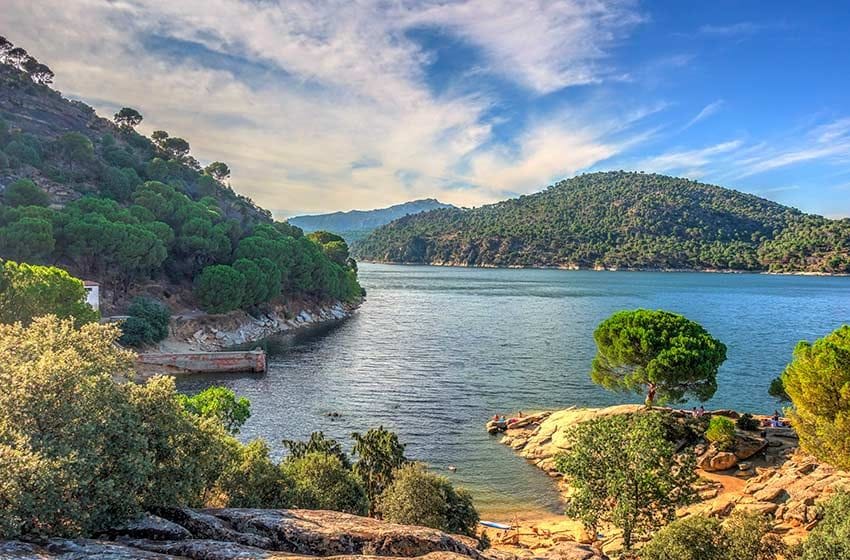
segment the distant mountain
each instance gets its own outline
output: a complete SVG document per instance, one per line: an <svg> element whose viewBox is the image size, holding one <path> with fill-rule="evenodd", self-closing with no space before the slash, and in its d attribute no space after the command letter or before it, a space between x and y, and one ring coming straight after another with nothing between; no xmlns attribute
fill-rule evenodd
<svg viewBox="0 0 850 560"><path fill-rule="evenodd" d="M388 262L494 266L655 269L674 269L799 272L850 273L850 219L832 220L806 213L756 196L683 178L633 172L606 172L581 175L558 183L541 192L474 209L444 209L402 218L375 230L356 246L359 259Z"/></svg>
<svg viewBox="0 0 850 560"><path fill-rule="evenodd" d="M365 211L361 210L315 215L296 216L286 220L291 224L299 227L307 233L319 230L329 231L341 235L349 242L356 241L376 228L403 217L442 208L455 208L451 205L442 203L435 199L422 199L396 205L385 208Z"/></svg>

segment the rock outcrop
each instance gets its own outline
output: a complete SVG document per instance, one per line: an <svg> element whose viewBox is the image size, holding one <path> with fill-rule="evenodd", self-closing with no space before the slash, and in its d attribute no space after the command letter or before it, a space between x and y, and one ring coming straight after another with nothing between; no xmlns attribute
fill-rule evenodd
<svg viewBox="0 0 850 560"><path fill-rule="evenodd" d="M57 539L34 543L14 541L0 541L0 558L26 560L109 560L142 559L160 560L173 559L216 560L298 558L421 558L431 560L512 560L514 556L494 551L491 555L477 549L477 541L468 537L448 534L429 528L393 524L374 519L329 511L238 509L196 510L181 508L161 512L161 517L148 515L137 521L108 531L99 538L71 540Z"/></svg>

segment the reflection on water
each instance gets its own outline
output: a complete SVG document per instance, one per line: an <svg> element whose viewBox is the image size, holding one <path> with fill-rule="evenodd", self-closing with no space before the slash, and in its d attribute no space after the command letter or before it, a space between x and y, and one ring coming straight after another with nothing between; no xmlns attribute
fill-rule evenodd
<svg viewBox="0 0 850 560"><path fill-rule="evenodd" d="M253 413L241 436L267 438L276 453L282 453L281 439L306 438L315 429L347 442L350 433L381 425L399 432L410 454L472 490L479 508L492 516L516 509L558 510L557 496L551 480L484 431L483 424L492 414L558 408L574 405L597 406L638 399L608 393L590 383L587 372L594 350L592 331L597 323L619 308L669 308L701 323L729 346L729 358L721 371L718 392L710 405L769 413L777 406L766 394L770 380L782 370L797 340L816 338L850 320L850 278L831 278L729 274L601 272L546 270L500 270L377 265L362 264L359 272L369 298L351 320L304 335L266 340L270 357L268 374L198 376L179 381L182 390L195 391L214 383L225 384L251 400ZM447 472L448 465L457 465L457 472Z"/></svg>

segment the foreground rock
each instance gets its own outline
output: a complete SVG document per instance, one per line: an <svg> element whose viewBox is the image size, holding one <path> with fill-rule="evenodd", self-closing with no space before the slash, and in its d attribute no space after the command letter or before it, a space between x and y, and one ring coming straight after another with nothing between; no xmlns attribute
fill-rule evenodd
<svg viewBox="0 0 850 560"><path fill-rule="evenodd" d="M109 531L99 539L64 540L58 539L36 543L0 541L0 559L75 560L174 559L219 560L329 557L334 558L426 558L430 560L511 560L511 555L478 551L474 539L422 527L399 525L368 518L327 511L238 509L204 510L175 509L161 512L162 517L149 515L138 521Z"/></svg>

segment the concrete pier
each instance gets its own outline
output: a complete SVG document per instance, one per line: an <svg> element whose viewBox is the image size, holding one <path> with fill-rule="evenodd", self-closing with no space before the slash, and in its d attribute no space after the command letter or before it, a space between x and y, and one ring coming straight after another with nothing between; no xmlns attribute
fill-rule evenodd
<svg viewBox="0 0 850 560"><path fill-rule="evenodd" d="M137 370L144 375L150 375L158 373L179 374L194 373L265 372L267 367L265 350L258 349L250 351L220 352L140 353L137 358Z"/></svg>

